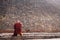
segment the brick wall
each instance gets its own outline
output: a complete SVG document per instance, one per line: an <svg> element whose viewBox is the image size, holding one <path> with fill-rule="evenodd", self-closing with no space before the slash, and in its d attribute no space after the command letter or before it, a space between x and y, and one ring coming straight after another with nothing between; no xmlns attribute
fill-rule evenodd
<svg viewBox="0 0 60 40"><path fill-rule="evenodd" d="M21 21L23 24L23 28L22 26L23 31L25 31L32 32L30 31L34 32L36 31L39 32L53 32L60 31L60 17L59 19L60 15L60 9L59 9L55 6L49 3L47 2L49 1L43 0L1 0L0 7L1 5L0 14L1 18L0 19L0 29L4 29L11 30L13 29L13 25L17 19Z"/></svg>

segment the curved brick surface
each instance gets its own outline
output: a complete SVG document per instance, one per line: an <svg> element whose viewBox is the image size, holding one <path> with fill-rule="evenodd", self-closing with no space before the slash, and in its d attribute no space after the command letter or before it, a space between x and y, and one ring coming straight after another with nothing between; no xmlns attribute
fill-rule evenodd
<svg viewBox="0 0 60 40"><path fill-rule="evenodd" d="M50 1L46 0L1 0L0 5L1 8L0 9L1 9L0 12L1 15L0 16L3 18L0 18L0 29L14 30L13 29L13 25L15 22L15 20L19 19L23 24L23 28L22 26L23 31L32 32L38 31L39 32L53 32L60 31L60 8L59 10L60 7L58 5L59 5L59 1L57 0L58 1L54 0L56 1L51 0L53 1L48 0ZM55 3L56 5L54 5ZM3 15L5 16L2 16Z"/></svg>

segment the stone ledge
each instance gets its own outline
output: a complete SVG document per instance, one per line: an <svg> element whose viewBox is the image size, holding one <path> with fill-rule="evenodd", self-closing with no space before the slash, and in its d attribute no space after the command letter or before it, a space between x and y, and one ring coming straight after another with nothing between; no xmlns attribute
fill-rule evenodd
<svg viewBox="0 0 60 40"><path fill-rule="evenodd" d="M12 38L18 38L22 39L20 38L25 39L38 39L45 38L43 39L48 38L46 39L51 38L60 38L60 33L23 33L23 36L21 38L20 36L12 37L13 33L1 33L0 35L1 37L0 38L6 39L9 38L9 39Z"/></svg>

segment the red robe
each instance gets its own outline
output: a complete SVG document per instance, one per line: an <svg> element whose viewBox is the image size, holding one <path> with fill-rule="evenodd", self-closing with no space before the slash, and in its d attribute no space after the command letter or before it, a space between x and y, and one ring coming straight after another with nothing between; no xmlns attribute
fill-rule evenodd
<svg viewBox="0 0 60 40"><path fill-rule="evenodd" d="M14 28L14 33L19 34L21 34L22 30L21 31L22 25L21 23L15 23Z"/></svg>

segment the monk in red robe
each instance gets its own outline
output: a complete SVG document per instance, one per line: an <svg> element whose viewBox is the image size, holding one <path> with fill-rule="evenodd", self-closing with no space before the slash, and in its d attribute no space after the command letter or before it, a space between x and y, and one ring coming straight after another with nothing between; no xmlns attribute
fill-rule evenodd
<svg viewBox="0 0 60 40"><path fill-rule="evenodd" d="M17 21L14 25L14 32L13 36L17 36L19 34L21 37L22 35L22 23L19 21Z"/></svg>

